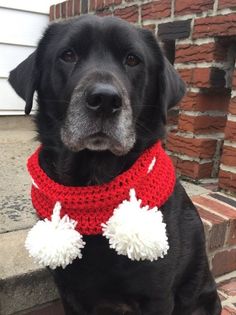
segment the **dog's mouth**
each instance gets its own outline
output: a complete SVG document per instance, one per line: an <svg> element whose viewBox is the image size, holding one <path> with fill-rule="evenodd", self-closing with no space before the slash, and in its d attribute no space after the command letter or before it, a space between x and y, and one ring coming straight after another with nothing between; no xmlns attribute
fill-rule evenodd
<svg viewBox="0 0 236 315"><path fill-rule="evenodd" d="M87 140L88 143L96 147L98 147L98 151L100 146L102 146L100 147L107 145L105 144L109 141L109 137L106 134L102 132L97 132L99 133L95 133L95 134L88 137Z"/></svg>
<svg viewBox="0 0 236 315"><path fill-rule="evenodd" d="M133 146L135 142L135 138L134 134L130 134L129 139L126 139L112 134L108 134L102 131L97 132L75 139L73 135L68 136L68 130L62 128L61 137L62 141L71 151L75 152L79 152L86 149L93 151L105 151L107 150L118 156L124 155L128 153Z"/></svg>
<svg viewBox="0 0 236 315"><path fill-rule="evenodd" d="M121 144L114 138L109 136L103 132L98 132L85 138L83 142L84 142L85 149L86 148L93 151L102 151L109 150L116 154L116 155L120 155L123 154L123 149Z"/></svg>
<svg viewBox="0 0 236 315"><path fill-rule="evenodd" d="M119 117L113 119L109 119L103 122L99 119L91 119L86 115L74 112L69 115L68 116L61 130L61 139L64 145L72 151L77 152L87 149L93 151L105 151L107 150L118 156L127 154L134 146L136 139L136 134L134 125L129 112L124 110L120 113Z"/></svg>

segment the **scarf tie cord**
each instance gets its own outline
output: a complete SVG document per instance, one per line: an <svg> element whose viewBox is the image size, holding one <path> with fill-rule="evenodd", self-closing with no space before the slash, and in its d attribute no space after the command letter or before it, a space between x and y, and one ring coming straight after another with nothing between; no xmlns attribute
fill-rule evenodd
<svg viewBox="0 0 236 315"><path fill-rule="evenodd" d="M108 239L110 248L115 250L118 255L125 255L132 260L146 260L153 261L163 257L167 254L169 247L166 227L160 207L166 202L174 190L175 180L175 172L171 161L163 149L159 141L150 148L146 150L128 170L118 176L107 184L82 187L72 187L61 185L49 178L39 165L39 156L41 148L38 148L28 160L27 167L32 179L31 198L34 207L40 219L28 233L25 243L27 249L36 262L43 266L47 266L53 269L60 267L64 268L74 260L82 258L82 251L85 245L82 235L102 235Z"/></svg>

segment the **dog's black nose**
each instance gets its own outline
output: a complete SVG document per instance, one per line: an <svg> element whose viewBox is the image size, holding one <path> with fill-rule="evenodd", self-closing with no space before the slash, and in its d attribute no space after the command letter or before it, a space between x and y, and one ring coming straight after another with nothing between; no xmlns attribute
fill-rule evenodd
<svg viewBox="0 0 236 315"><path fill-rule="evenodd" d="M104 114L113 114L121 110L122 105L122 101L118 91L112 84L97 83L87 91L86 104L87 108L95 112L98 112Z"/></svg>

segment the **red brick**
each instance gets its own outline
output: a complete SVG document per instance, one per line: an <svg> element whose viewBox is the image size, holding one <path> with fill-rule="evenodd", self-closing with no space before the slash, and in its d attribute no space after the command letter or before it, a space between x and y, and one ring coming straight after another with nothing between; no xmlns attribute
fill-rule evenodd
<svg viewBox="0 0 236 315"><path fill-rule="evenodd" d="M226 228L226 223L228 227L227 239L225 240L225 238L222 233L223 233L223 229L222 224L218 227L219 231L213 236L213 240L220 240L223 242L221 245L224 245L224 240L227 245L236 245L236 209L234 209L226 204L223 204L213 199L210 199L203 196L194 196L193 198L192 196L192 200L196 205L198 208L200 204L200 209L212 209L210 210L215 212L214 213L212 218L209 217L211 214L208 214L208 217L203 216L203 218L211 222L213 226L213 229L216 230L218 225L215 225L221 223L216 221L217 218L213 217L218 214L226 217L229 219L221 219L224 225L224 228Z"/></svg>
<svg viewBox="0 0 236 315"><path fill-rule="evenodd" d="M192 200L194 203L198 203L201 207L208 208L212 210L220 215L222 215L230 219L236 219L236 210L233 210L232 207L231 207L224 203L224 204L221 203L216 200L208 198L205 197L201 195L202 196L196 196L192 197Z"/></svg>
<svg viewBox="0 0 236 315"><path fill-rule="evenodd" d="M226 171L220 170L219 175L219 186L220 188L234 192L236 192L236 174Z"/></svg>
<svg viewBox="0 0 236 315"><path fill-rule="evenodd" d="M208 241L208 249L211 250L219 248L223 246L225 241L225 237L227 228L227 221L213 213L196 205L198 211L201 218L208 221L209 222L211 222L212 226L209 232Z"/></svg>
<svg viewBox="0 0 236 315"><path fill-rule="evenodd" d="M225 139L227 140L236 141L236 121L232 121L228 120L226 124L225 133Z"/></svg>
<svg viewBox="0 0 236 315"><path fill-rule="evenodd" d="M73 15L73 0L69 0L67 3L67 15L68 17L72 17Z"/></svg>
<svg viewBox="0 0 236 315"><path fill-rule="evenodd" d="M202 88L200 87L204 87L225 88L226 83L225 79L226 75L225 71L216 67L211 67L213 68L194 68L193 70L192 85Z"/></svg>
<svg viewBox="0 0 236 315"><path fill-rule="evenodd" d="M216 214L213 213L209 211L198 205L196 201L194 201L194 198L191 198L195 206L196 207L201 218L208 221L209 222L214 226L214 225L218 225L223 223L227 220L225 220L221 217Z"/></svg>
<svg viewBox="0 0 236 315"><path fill-rule="evenodd" d="M174 157L174 159L173 163L176 169L177 173L183 176L186 176L195 179L207 178L211 177L212 167L213 166L212 163L208 163L200 164L194 161L184 160L181 159L177 157Z"/></svg>
<svg viewBox="0 0 236 315"><path fill-rule="evenodd" d="M97 0L96 3L96 9L99 10L104 8L104 1L102 0Z"/></svg>
<svg viewBox="0 0 236 315"><path fill-rule="evenodd" d="M230 102L229 109L229 113L234 114L232 115L236 115L236 97L233 97Z"/></svg>
<svg viewBox="0 0 236 315"><path fill-rule="evenodd" d="M194 86L201 87L210 87L210 83L209 81L210 77L210 73L211 69L209 68L194 68L193 71L192 82L191 82Z"/></svg>
<svg viewBox="0 0 236 315"><path fill-rule="evenodd" d="M198 174L196 178L197 179L207 178L211 177L212 170L213 164L211 163L202 163L200 164L196 162L193 162L193 165L197 165L195 164L199 165L197 166Z"/></svg>
<svg viewBox="0 0 236 315"><path fill-rule="evenodd" d="M222 311L221 315L236 315L236 309L233 309L229 307L225 306L222 310Z"/></svg>
<svg viewBox="0 0 236 315"><path fill-rule="evenodd" d="M236 148L226 145L225 145L223 149L222 157L221 162L223 164L229 166L236 166Z"/></svg>
<svg viewBox="0 0 236 315"><path fill-rule="evenodd" d="M117 16L123 19L134 23L138 21L138 6L134 5L135 6L130 6L125 8L119 9L114 10L114 16Z"/></svg>
<svg viewBox="0 0 236 315"><path fill-rule="evenodd" d="M59 3L57 4L56 5L56 11L55 9L56 13L55 15L56 19L57 19L61 17L61 4Z"/></svg>
<svg viewBox="0 0 236 315"><path fill-rule="evenodd" d="M208 10L213 9L214 0L198 0L200 1L192 0L176 0L175 3L175 15L182 15L190 13L191 14L196 13L200 13Z"/></svg>
<svg viewBox="0 0 236 315"><path fill-rule="evenodd" d="M227 117L220 117L214 116L214 117L206 115L195 116L191 116L183 114L180 114L178 122L178 126L179 130L188 131L198 134L207 133L223 132L225 127Z"/></svg>
<svg viewBox="0 0 236 315"><path fill-rule="evenodd" d="M226 53L227 53L225 48L221 45L214 43L209 43L207 44L197 45L193 45L187 44L177 45L176 48L175 63L196 62L210 62L214 60L216 61L220 61L225 60L227 56Z"/></svg>
<svg viewBox="0 0 236 315"><path fill-rule="evenodd" d="M187 138L177 135L176 135L172 132L171 131L168 135L167 140L167 149L173 152L174 152L187 155L192 157L205 158L211 158L215 155L216 145L217 141L215 140L207 139Z"/></svg>
<svg viewBox="0 0 236 315"><path fill-rule="evenodd" d="M192 79L192 75L193 69L178 69L178 72L181 77L186 83L191 84Z"/></svg>
<svg viewBox="0 0 236 315"><path fill-rule="evenodd" d="M104 0L104 5L107 6L112 6L110 5L114 4L114 0Z"/></svg>
<svg viewBox="0 0 236 315"><path fill-rule="evenodd" d="M74 13L75 17L76 15L80 15L80 0L74 0Z"/></svg>
<svg viewBox="0 0 236 315"><path fill-rule="evenodd" d="M142 20L153 19L158 19L167 17L171 15L171 1L169 0L160 0L158 1L153 1L149 3L143 4L141 7L141 14Z"/></svg>
<svg viewBox="0 0 236 315"><path fill-rule="evenodd" d="M55 19L55 5L54 5L50 6L49 20L52 21Z"/></svg>
<svg viewBox="0 0 236 315"><path fill-rule="evenodd" d="M230 96L226 94L222 93L218 94L214 92L215 93L198 93L188 92L182 100L180 104L180 107L182 110L199 111L215 110L226 111L230 100Z"/></svg>
<svg viewBox="0 0 236 315"><path fill-rule="evenodd" d="M96 7L96 0L90 0L89 7L89 11L94 11Z"/></svg>
<svg viewBox="0 0 236 315"><path fill-rule="evenodd" d="M236 249L232 249L230 250L226 250L216 253L212 260L212 271L214 276L220 276L226 273L234 271L236 268Z"/></svg>
<svg viewBox="0 0 236 315"><path fill-rule="evenodd" d="M236 7L236 0L219 0L218 9L228 8L232 8Z"/></svg>
<svg viewBox="0 0 236 315"><path fill-rule="evenodd" d="M193 37L194 39L198 38L216 36L229 36L236 35L236 14L229 14L227 15L222 15L218 16L195 19L195 22L193 32Z"/></svg>
<svg viewBox="0 0 236 315"><path fill-rule="evenodd" d="M66 18L67 12L67 1L65 1L61 3L61 16L62 18Z"/></svg>
<svg viewBox="0 0 236 315"><path fill-rule="evenodd" d="M194 68L190 69L178 69L178 71L181 77L186 83L195 87L204 88L217 87L224 87L225 83L225 79L223 77L225 74L223 70L220 70L216 68ZM216 79L215 71L222 72L220 76L222 78L218 79L219 75L217 75L217 79ZM222 81L223 78L223 83Z"/></svg>

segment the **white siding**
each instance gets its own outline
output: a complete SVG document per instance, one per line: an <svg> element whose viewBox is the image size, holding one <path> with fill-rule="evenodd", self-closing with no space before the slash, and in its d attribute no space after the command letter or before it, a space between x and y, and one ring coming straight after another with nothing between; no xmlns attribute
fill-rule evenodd
<svg viewBox="0 0 236 315"><path fill-rule="evenodd" d="M39 1L25 0L0 0L0 115L19 114L24 114L24 101L19 98L8 83L7 80L10 70L11 70L35 50L36 45L48 23L49 18L48 17L49 9L50 5L60 2L56 0L43 0Z"/></svg>
<svg viewBox="0 0 236 315"><path fill-rule="evenodd" d="M41 33L45 28L48 22L48 15L36 13L21 11L14 10L10 9L2 8L0 10L0 29L5 31L0 33L0 43L6 43L18 45L31 46L35 46L39 38Z"/></svg>
<svg viewBox="0 0 236 315"><path fill-rule="evenodd" d="M41 13L48 14L49 8L50 5L61 2L62 1L52 0L39 0L41 1L33 0L0 0L0 7L10 8L15 9L26 11L38 12Z"/></svg>
<svg viewBox="0 0 236 315"><path fill-rule="evenodd" d="M14 114L23 114L23 112L25 104L23 100L19 97L18 97L14 91L8 83L6 79L1 78L0 81L0 114L7 114L11 113L12 110Z"/></svg>

